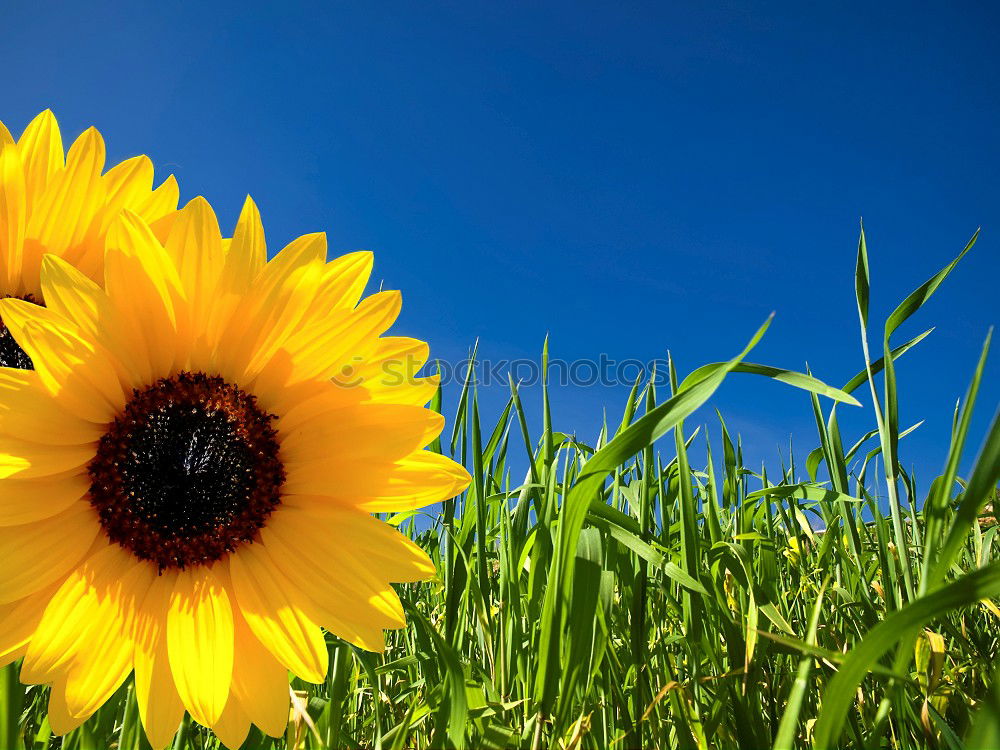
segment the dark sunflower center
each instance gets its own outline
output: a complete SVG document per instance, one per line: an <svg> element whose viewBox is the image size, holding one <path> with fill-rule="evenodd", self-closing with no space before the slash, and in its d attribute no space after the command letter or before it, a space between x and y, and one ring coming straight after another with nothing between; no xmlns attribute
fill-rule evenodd
<svg viewBox="0 0 1000 750"><path fill-rule="evenodd" d="M34 370L34 365L32 360L16 341L7 327L0 318L0 366L28 370ZM33 295L28 294L18 298L37 304L40 304Z"/></svg>
<svg viewBox="0 0 1000 750"><path fill-rule="evenodd" d="M244 543L251 542L279 501L284 474L272 421L275 417L258 409L254 398L222 379L198 373L183 373L136 392L100 441L97 454L88 467L91 479L90 497L108 537L141 559L157 562L160 569L204 564L220 559Z"/></svg>

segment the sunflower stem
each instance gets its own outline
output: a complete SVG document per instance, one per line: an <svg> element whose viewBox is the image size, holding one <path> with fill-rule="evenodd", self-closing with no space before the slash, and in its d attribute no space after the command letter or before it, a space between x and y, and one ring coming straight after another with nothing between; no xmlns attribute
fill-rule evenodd
<svg viewBox="0 0 1000 750"><path fill-rule="evenodd" d="M185 712L179 729L176 735L172 746L172 750L183 750L189 746L189 738L191 734L191 718L189 714Z"/></svg>
<svg viewBox="0 0 1000 750"><path fill-rule="evenodd" d="M14 663L7 666L0 670L0 711L0 741L4 748L17 748L21 747L19 727L19 720L24 700L24 689L18 678L18 664Z"/></svg>

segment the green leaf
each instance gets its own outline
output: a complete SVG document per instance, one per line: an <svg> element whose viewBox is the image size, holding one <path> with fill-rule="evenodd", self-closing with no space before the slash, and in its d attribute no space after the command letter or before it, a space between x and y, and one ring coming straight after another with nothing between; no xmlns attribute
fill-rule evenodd
<svg viewBox="0 0 1000 750"><path fill-rule="evenodd" d="M983 599L1000 595L1000 560L948 584L937 591L915 600L887 617L870 631L859 644L853 648L823 693L822 708L815 727L814 742L817 749L840 747L840 736L847 713L856 696L857 689L865 676L879 660L899 642L915 634L921 627L954 609L973 604Z"/></svg>

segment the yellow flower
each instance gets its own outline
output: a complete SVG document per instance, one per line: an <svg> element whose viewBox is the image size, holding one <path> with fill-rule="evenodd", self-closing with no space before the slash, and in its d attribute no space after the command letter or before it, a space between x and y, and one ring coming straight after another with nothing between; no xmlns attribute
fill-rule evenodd
<svg viewBox="0 0 1000 750"><path fill-rule="evenodd" d="M283 733L288 717L288 670L309 682L323 681L329 657L320 626L364 649L383 649L383 630L404 627L404 614L391 582L411 582L433 577L434 567L420 547L369 513L406 511L456 495L470 483L463 467L424 448L442 431L443 418L424 407L438 384L414 374L429 354L419 340L383 336L400 311L399 292L382 292L360 300L371 269L371 253L353 253L327 263L324 235L304 235L268 261L258 212L248 199L231 241L222 239L215 216L204 199L196 199L176 214L161 242L142 217L125 209L108 231L103 288L57 255L47 255L40 266L45 308L17 299L0 300L0 314L35 365L35 371L0 369L0 628L0 664L24 655L21 680L52 685L48 719L56 734L72 730L104 703L133 670L140 715L153 748L166 747L186 709L231 747L240 746L252 722L270 736ZM330 379L350 369L351 382Z"/></svg>
<svg viewBox="0 0 1000 750"><path fill-rule="evenodd" d="M0 297L15 296L43 303L38 274L44 253L53 253L63 258L94 280L100 281L103 271L105 234L121 209L130 209L163 233L177 207L178 187L172 176L153 190L153 165L146 155L125 160L102 175L105 159L105 144L99 132L92 127L82 133L64 155L59 127L51 111L44 111L31 122L17 142L0 122ZM30 362L0 322L0 366L31 367Z"/></svg>
<svg viewBox="0 0 1000 750"><path fill-rule="evenodd" d="M792 536L787 539L787 546L783 551L783 553L794 566L798 561L801 555L801 546L798 537Z"/></svg>

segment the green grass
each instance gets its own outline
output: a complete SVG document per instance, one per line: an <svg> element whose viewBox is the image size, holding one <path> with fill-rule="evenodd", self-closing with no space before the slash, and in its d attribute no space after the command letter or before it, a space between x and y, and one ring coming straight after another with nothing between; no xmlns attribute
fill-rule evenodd
<svg viewBox="0 0 1000 750"><path fill-rule="evenodd" d="M927 334L900 344L893 335L947 277L958 258L910 295L876 332L868 318L869 268L862 234L855 278L863 344L859 375L838 390L808 375L750 363L747 358L768 322L731 361L705 366L680 379L671 366L669 394L638 382L616 420L588 446L552 425L547 392L540 407L543 431L531 434L528 405L512 383L510 401L498 420L482 421L474 383L467 383L440 449L463 461L475 477L471 489L424 522L412 513L387 519L415 537L437 563L439 581L399 587L411 625L390 635L384 656L362 652L329 637L331 671L324 686L292 683L302 698L285 740L275 741L252 732L246 748L709 748L875 747L980 748L1000 746L1000 692L994 686L1000 635L1000 561L992 508L1000 475L1000 422L995 416L987 436L968 434L989 342L941 447L942 475L922 489L904 469L894 362ZM741 444L720 418L707 428L684 421L732 377L773 378L761 388L798 387L811 399L819 439L804 461L790 458L776 477L743 464ZM45 689L20 687L10 666L0 682L0 748L145 748L129 683L81 729L61 739L51 737L44 715ZM845 442L837 418L863 390L874 402L869 433ZM186 722L174 748L217 748L211 733ZM959 477L960 460L975 455L971 470Z"/></svg>

